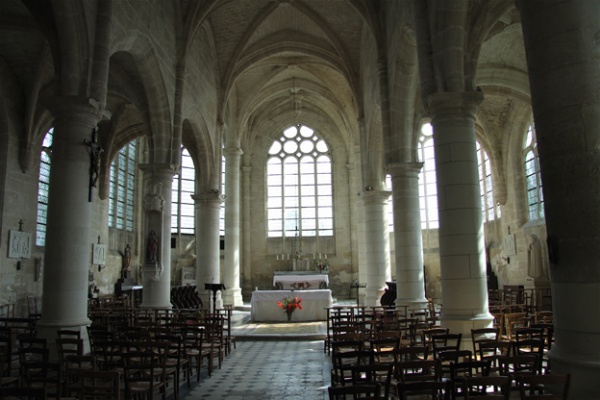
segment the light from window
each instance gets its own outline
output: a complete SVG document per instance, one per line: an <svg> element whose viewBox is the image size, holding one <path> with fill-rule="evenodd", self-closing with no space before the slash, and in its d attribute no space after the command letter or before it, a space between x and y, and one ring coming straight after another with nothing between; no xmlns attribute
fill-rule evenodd
<svg viewBox="0 0 600 400"><path fill-rule="evenodd" d="M297 235L302 237L327 236L333 236L333 204L331 159L328 153L330 147L313 130L305 126L292 126L284 131L282 136L273 142L268 152L269 156L267 163L267 225L269 237L293 237Z"/></svg>
<svg viewBox="0 0 600 400"><path fill-rule="evenodd" d="M182 147L181 152L181 170L180 174L174 176L172 186L171 232L174 234L194 234L195 206L192 197L195 193L195 168L191 157L187 149Z"/></svg>
<svg viewBox="0 0 600 400"><path fill-rule="evenodd" d="M431 124L427 123L422 126L421 131L421 136L418 145L418 150L419 160L423 163L423 167L419 174L419 189L421 220L421 227L423 230L430 229L437 229L439 225L437 194L437 185L433 136L433 132Z"/></svg>
<svg viewBox="0 0 600 400"><path fill-rule="evenodd" d="M109 184L108 226L116 228L120 230L133 231L134 211L135 178L136 164L136 141L133 141L128 144L119 150L117 157L112 161L109 172L110 186Z"/></svg>
<svg viewBox="0 0 600 400"><path fill-rule="evenodd" d="M524 164L527 198L529 213L529 219L534 220L545 219L541 175L539 164L539 158L537 150L537 143L534 126L530 126L525 139L523 151L524 157Z"/></svg>
<svg viewBox="0 0 600 400"><path fill-rule="evenodd" d="M392 194L389 198L388 205L387 203L388 211L388 230L389 234L394 232L393 203L393 197ZM386 177L386 190L391 191L392 189L392 182L391 175L387 174Z"/></svg>
<svg viewBox="0 0 600 400"><path fill-rule="evenodd" d="M494 200L493 191L491 163L486 151L482 148L478 142L476 141L478 162L479 178L480 185L483 220L488 222L500 217L500 210Z"/></svg>
<svg viewBox="0 0 600 400"><path fill-rule="evenodd" d="M53 127L46 134L43 141L40 159L40 164L38 186L38 203L37 210L36 233L36 246L45 246L48 205L48 199L50 180L51 149L53 138Z"/></svg>
<svg viewBox="0 0 600 400"><path fill-rule="evenodd" d="M225 203L226 202L222 201L220 207L220 220L219 224L220 230L220 236L224 238L225 232ZM222 156L222 166L221 175L222 179L221 188L221 193L224 197L225 193L225 178L226 160L224 156Z"/></svg>

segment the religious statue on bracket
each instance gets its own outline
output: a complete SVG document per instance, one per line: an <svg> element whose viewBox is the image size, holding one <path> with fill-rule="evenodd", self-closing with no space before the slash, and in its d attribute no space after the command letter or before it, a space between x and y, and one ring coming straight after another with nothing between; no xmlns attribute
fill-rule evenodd
<svg viewBox="0 0 600 400"><path fill-rule="evenodd" d="M128 243L124 249L124 251L120 253L122 257L122 278L128 278L130 277L131 269L131 247Z"/></svg>
<svg viewBox="0 0 600 400"><path fill-rule="evenodd" d="M148 277L153 280L158 280L162 274L162 266L159 259L159 238L155 231L151 230L149 234L146 246L146 258L145 263L144 274Z"/></svg>

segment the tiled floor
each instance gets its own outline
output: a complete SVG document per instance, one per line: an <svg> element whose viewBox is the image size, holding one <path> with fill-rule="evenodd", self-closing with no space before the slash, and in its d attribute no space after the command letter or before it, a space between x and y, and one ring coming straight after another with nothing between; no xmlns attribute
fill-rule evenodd
<svg viewBox="0 0 600 400"><path fill-rule="evenodd" d="M233 334L238 338L237 347L225 359L221 369L216 368L210 378L204 373L201 378L201 382L189 391L182 384L180 399L193 400L213 399L238 400L323 400L328 399L327 388L330 383L331 360L329 355L323 352L324 341L320 338L325 334L325 322L307 328L301 324L290 324L289 330L274 326L274 331L260 324L252 324L249 320L249 312L235 310L232 318Z"/></svg>
<svg viewBox="0 0 600 400"><path fill-rule="evenodd" d="M225 359L221 370L216 369L211 377L202 379L201 383L185 396L186 400L207 399L248 400L269 400L273 399L304 400L326 399L330 378L331 365L329 356L323 352L323 342L303 340L286 341L259 340L261 341L241 341L232 354Z"/></svg>

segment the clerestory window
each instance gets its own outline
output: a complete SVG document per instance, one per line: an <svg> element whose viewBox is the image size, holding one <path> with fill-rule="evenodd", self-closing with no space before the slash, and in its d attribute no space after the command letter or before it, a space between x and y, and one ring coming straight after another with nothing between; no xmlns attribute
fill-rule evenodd
<svg viewBox="0 0 600 400"><path fill-rule="evenodd" d="M480 185L483 220L487 222L500 218L500 209L494 200L492 178L492 170L490 161L486 151L480 146L479 142L476 141L478 162L479 178Z"/></svg>
<svg viewBox="0 0 600 400"><path fill-rule="evenodd" d="M45 246L48 206L48 198L50 182L51 150L53 138L53 127L46 134L43 140L40 158L40 163L38 185L37 213L36 224L36 246Z"/></svg>
<svg viewBox="0 0 600 400"><path fill-rule="evenodd" d="M133 231L134 223L135 182L136 170L136 142L135 139L120 149L116 158L111 162L109 174L110 183L109 188L108 219L108 226L120 230L124 230L129 232Z"/></svg>
<svg viewBox="0 0 600 400"><path fill-rule="evenodd" d="M524 167L526 187L529 220L540 220L545 218L544 209L544 204L542 188L542 181L539 162L539 158L537 148L537 143L534 126L530 125L523 146Z"/></svg>
<svg viewBox="0 0 600 400"><path fill-rule="evenodd" d="M437 186L435 159L433 137L433 130L431 124L427 123L422 125L420 139L418 145L418 154L420 162L423 162L423 166L419 175L419 189L421 220L421 227L423 230L439 228L438 206L437 199Z"/></svg>
<svg viewBox="0 0 600 400"><path fill-rule="evenodd" d="M195 208L194 201L192 197L195 193L195 187L196 175L193 161L187 149L182 146L180 164L181 166L180 173L174 176L172 185L171 224L171 234L195 234L195 229L194 221L195 219Z"/></svg>

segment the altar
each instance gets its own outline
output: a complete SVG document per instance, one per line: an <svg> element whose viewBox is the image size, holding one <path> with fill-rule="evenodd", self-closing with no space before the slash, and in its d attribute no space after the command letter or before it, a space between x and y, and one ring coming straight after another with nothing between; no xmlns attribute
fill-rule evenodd
<svg viewBox="0 0 600 400"><path fill-rule="evenodd" d="M298 309L293 312L291 321L295 322L327 320L327 308L334 306L331 290L327 289L315 290L261 290L252 292L251 305L251 320L259 322L287 322L287 317L285 311L278 306L277 302L287 297L297 297L302 300L301 304L302 310Z"/></svg>
<svg viewBox="0 0 600 400"><path fill-rule="evenodd" d="M328 287L329 282L327 274L278 274L276 273L273 278L273 286L279 289L324 289Z"/></svg>

